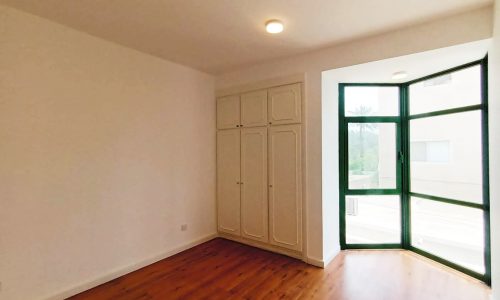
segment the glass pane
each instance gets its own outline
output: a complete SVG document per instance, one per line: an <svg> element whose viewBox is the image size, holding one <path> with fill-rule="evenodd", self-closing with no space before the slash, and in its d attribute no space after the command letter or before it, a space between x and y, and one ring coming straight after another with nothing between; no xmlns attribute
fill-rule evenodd
<svg viewBox="0 0 500 300"><path fill-rule="evenodd" d="M411 190L413 192L472 202L482 203L482 164L481 111L476 111L410 120L410 156Z"/></svg>
<svg viewBox="0 0 500 300"><path fill-rule="evenodd" d="M413 197L411 199L411 215L412 245L423 250L482 274L485 272L484 261L484 235L483 214L482 210L444 203Z"/></svg>
<svg viewBox="0 0 500 300"><path fill-rule="evenodd" d="M396 124L392 123L349 123L348 128L348 139L349 189L396 189Z"/></svg>
<svg viewBox="0 0 500 300"><path fill-rule="evenodd" d="M455 72L410 85L410 114L416 114L467 106L481 103L481 70L479 65Z"/></svg>
<svg viewBox="0 0 500 300"><path fill-rule="evenodd" d="M371 195L369 196L346 196L346 242L349 244L369 244L392 243L400 243L401 235L400 206L400 198L396 195L386 196L388 195Z"/></svg>
<svg viewBox="0 0 500 300"><path fill-rule="evenodd" d="M345 101L345 116L399 116L399 87L365 86L349 86L345 88L345 93L344 97Z"/></svg>

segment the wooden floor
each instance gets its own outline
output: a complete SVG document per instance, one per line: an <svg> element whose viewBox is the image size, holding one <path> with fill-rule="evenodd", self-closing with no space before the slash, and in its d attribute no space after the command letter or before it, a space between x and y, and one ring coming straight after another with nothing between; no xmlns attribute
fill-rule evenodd
<svg viewBox="0 0 500 300"><path fill-rule="evenodd" d="M344 251L324 270L291 258L221 239L215 239L80 294L70 299L345 299L354 300L363 299L378 300L400 299L431 300L435 299L466 300L476 300L489 299L490 291L486 286L454 271L414 254L400 250L386 250Z"/></svg>

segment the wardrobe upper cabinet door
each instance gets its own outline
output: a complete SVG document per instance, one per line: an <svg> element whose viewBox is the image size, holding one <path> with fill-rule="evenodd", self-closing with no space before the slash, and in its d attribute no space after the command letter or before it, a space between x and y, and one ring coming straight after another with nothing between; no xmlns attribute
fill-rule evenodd
<svg viewBox="0 0 500 300"><path fill-rule="evenodd" d="M224 130L217 132L217 193L218 225L219 231L240 236L240 145L240 129Z"/></svg>
<svg viewBox="0 0 500 300"><path fill-rule="evenodd" d="M241 132L241 179L242 183L241 188L241 224L242 236L251 239L263 242L268 242L268 198L267 175L267 127L257 127L255 128L244 128Z"/></svg>
<svg viewBox="0 0 500 300"><path fill-rule="evenodd" d="M267 90L258 91L242 94L241 97L241 124L245 127L266 126L268 121L267 108Z"/></svg>
<svg viewBox="0 0 500 300"><path fill-rule="evenodd" d="M270 127L269 138L269 188L270 240L271 244L298 251L302 251L302 204L301 175L301 125L284 125Z"/></svg>
<svg viewBox="0 0 500 300"><path fill-rule="evenodd" d="M301 83L287 85L269 89L268 100L268 117L270 124L276 125L283 124L301 123L301 110L302 102Z"/></svg>
<svg viewBox="0 0 500 300"><path fill-rule="evenodd" d="M234 128L239 127L240 123L240 98L237 94L236 96L230 96L224 97L217 99L217 129L223 129Z"/></svg>

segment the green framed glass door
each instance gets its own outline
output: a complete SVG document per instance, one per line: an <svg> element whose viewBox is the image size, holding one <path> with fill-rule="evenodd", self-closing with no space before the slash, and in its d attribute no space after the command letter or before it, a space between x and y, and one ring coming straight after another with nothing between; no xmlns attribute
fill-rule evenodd
<svg viewBox="0 0 500 300"><path fill-rule="evenodd" d="M490 284L490 257L487 105L487 57L485 59L401 84L375 84L347 83L339 84L340 225L340 243L342 249L365 249L398 248L408 249L447 265Z"/></svg>
<svg viewBox="0 0 500 300"><path fill-rule="evenodd" d="M341 109L341 133L344 146L341 150L344 157L342 168L343 178L343 208L344 212L342 221L341 242L343 248L400 248L402 244L401 215L402 210L401 191L401 177L402 173L401 154L401 132L400 99L401 89L398 85L342 84L340 91L344 100Z"/></svg>

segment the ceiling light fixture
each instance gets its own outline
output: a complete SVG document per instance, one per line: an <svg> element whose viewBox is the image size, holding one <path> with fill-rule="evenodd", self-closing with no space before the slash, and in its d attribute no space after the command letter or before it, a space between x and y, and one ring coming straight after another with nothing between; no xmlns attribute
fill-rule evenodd
<svg viewBox="0 0 500 300"><path fill-rule="evenodd" d="M398 80L406 78L409 75L404 71L400 71L393 73L392 78L393 79Z"/></svg>
<svg viewBox="0 0 500 300"><path fill-rule="evenodd" d="M265 23L266 30L268 33L275 34L280 33L283 31L284 27L283 23L281 21L277 20L270 20Z"/></svg>

